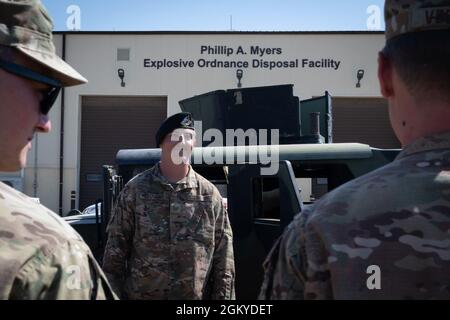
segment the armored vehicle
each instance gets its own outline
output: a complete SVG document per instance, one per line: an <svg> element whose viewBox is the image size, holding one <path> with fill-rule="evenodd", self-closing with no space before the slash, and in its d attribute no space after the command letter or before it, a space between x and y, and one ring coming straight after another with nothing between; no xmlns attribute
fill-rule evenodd
<svg viewBox="0 0 450 320"><path fill-rule="evenodd" d="M292 85L214 91L213 92L180 101L181 110L191 112L196 120L202 120L203 130L214 129L226 135L227 130L256 130L249 133L247 138L227 146L211 146L203 140L192 156L193 169L216 185L226 201L234 236L234 245L236 269L236 299L256 299L263 276L262 263L275 241L296 214L300 214L305 207L311 205L325 193L355 178L378 168L392 161L400 150L382 150L358 143L332 143L332 97L327 93L321 97L299 102L298 98L292 96ZM115 200L124 184L137 174L153 166L160 160L161 149L142 149L138 150L119 150L115 166L104 166L104 198L99 200L98 210L94 213L65 218L73 227L78 230L91 247L100 261L106 240L106 226ZM252 144L253 134L262 129L279 131L278 143Z"/></svg>

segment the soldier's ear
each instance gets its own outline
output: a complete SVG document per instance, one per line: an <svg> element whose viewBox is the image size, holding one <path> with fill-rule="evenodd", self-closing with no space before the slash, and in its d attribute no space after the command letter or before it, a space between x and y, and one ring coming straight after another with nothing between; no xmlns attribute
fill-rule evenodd
<svg viewBox="0 0 450 320"><path fill-rule="evenodd" d="M378 77L380 86L380 90L383 97L388 98L392 96L394 92L392 79L393 73L393 67L391 62L388 57L387 57L380 51L378 58Z"/></svg>

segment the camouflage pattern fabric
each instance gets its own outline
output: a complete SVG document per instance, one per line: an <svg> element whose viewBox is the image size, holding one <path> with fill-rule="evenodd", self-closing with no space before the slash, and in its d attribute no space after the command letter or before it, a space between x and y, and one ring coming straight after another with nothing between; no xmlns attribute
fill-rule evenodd
<svg viewBox="0 0 450 320"><path fill-rule="evenodd" d="M123 298L134 299L235 299L234 280L235 276L231 226L220 195L215 186L198 174L191 167L187 177L173 186L163 177L158 165L131 180L120 194L108 227L108 240L105 251L103 268L114 289L121 294Z"/></svg>
<svg viewBox="0 0 450 320"><path fill-rule="evenodd" d="M450 29L450 0L386 0L385 5L386 39L388 40L400 35L407 33L434 30Z"/></svg>
<svg viewBox="0 0 450 320"><path fill-rule="evenodd" d="M344 185L326 195L313 206L296 216L272 249L264 263L265 277L260 295L262 299L450 299L450 132L417 140L402 151L394 162ZM379 286L374 288L371 276L376 275L374 268L379 268Z"/></svg>
<svg viewBox="0 0 450 320"><path fill-rule="evenodd" d="M48 209L36 203L28 197L0 182L0 299L4 300L9 299L83 300L88 299L112 299L116 297L108 284L105 276L95 260L90 250L85 244L79 235L64 221Z"/></svg>

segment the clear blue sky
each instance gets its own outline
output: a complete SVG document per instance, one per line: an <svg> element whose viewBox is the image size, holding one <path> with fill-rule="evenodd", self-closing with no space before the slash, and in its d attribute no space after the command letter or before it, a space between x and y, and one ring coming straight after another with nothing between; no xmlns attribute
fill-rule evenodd
<svg viewBox="0 0 450 320"><path fill-rule="evenodd" d="M55 23L55 30L63 31L67 30L67 20L70 15L66 12L69 5L77 5L81 12L81 31L159 31L163 30L172 31L230 31L230 15L233 21L233 30L240 31L331 31L368 30L367 21L370 15L367 11L368 7L372 5L378 6L381 10L381 17L384 0L233 0L63 0L42 0L53 18ZM385 29L382 21L380 30Z"/></svg>

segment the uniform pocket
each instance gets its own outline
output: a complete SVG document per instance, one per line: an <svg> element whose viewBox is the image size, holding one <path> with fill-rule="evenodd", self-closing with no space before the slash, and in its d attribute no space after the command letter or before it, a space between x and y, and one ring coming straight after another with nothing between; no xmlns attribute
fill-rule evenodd
<svg viewBox="0 0 450 320"><path fill-rule="evenodd" d="M177 238L199 240L211 231L209 227L211 224L212 202L211 196L205 195L180 195L180 214L176 217L172 217L178 220L174 223L180 223L182 226Z"/></svg>
<svg viewBox="0 0 450 320"><path fill-rule="evenodd" d="M167 215L168 209L167 201L164 201L160 194L146 193L139 193L136 198L136 231L141 238L156 237L165 237L168 232L169 227L169 223Z"/></svg>

